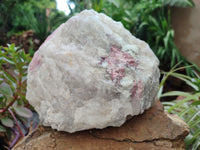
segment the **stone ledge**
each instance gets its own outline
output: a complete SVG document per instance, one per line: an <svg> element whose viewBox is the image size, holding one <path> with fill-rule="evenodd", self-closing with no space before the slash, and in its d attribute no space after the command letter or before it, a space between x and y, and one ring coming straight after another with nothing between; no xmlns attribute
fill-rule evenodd
<svg viewBox="0 0 200 150"><path fill-rule="evenodd" d="M59 132L47 127L38 127L35 132L31 133L24 139L14 147L14 150L19 150L23 149L28 150L65 150L136 150L165 150L180 149L184 149L184 141L185 136L189 133L189 129L187 125L178 117L164 112L162 104L158 101L151 108L141 115L135 116L129 120L124 124L120 127L110 127L103 129L96 129L77 132L75 133Z"/></svg>

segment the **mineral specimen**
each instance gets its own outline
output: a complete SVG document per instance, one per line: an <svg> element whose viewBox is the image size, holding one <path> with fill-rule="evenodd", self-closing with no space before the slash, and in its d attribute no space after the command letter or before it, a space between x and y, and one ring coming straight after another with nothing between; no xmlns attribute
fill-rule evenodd
<svg viewBox="0 0 200 150"><path fill-rule="evenodd" d="M40 115L41 122L46 126L50 126L55 129L62 131L72 132L94 128L104 128L108 126L120 126L126 121L127 117L141 114L153 104L158 90L160 72L158 68L159 61L146 43L132 36L130 32L126 30L120 22L116 22L104 14L96 12L92 10L85 10L73 17L63 24L51 35L47 39L35 54L28 70L27 93L26 97Z"/></svg>

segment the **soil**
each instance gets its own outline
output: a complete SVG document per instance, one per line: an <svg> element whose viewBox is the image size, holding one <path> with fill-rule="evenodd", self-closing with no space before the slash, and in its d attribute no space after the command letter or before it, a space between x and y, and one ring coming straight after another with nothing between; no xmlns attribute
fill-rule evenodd
<svg viewBox="0 0 200 150"><path fill-rule="evenodd" d="M0 150L6 150L7 148L5 147L8 147L8 140L6 135L5 132L0 132Z"/></svg>
<svg viewBox="0 0 200 150"><path fill-rule="evenodd" d="M7 46L7 44L15 43L16 46L24 49L26 53L29 53L30 51L34 51L33 52L37 50L42 43L41 40L37 39L35 36L34 32L31 30L27 30L29 31L26 31L19 35L17 34L10 36L12 37L7 37L5 33L1 33L0 36L0 45L5 46Z"/></svg>

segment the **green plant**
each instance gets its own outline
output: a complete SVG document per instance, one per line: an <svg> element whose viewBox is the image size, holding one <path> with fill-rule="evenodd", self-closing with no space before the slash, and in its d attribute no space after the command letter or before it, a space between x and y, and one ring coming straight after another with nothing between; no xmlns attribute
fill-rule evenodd
<svg viewBox="0 0 200 150"><path fill-rule="evenodd" d="M44 41L47 36L56 28L62 23L66 21L68 17L62 12L56 9L56 1L54 0L25 0L27 1L21 0L0 0L1 1L0 10L0 32L6 33L8 37L9 36L14 35L12 34L27 30L33 30L35 33L36 38L41 39L39 40Z"/></svg>
<svg viewBox="0 0 200 150"><path fill-rule="evenodd" d="M1 3L0 8L0 31L3 32L7 32L11 30L13 30L13 28L17 29L21 28L22 30L24 24L22 23L25 23L18 20L21 18L17 17L15 17L19 15L19 9L20 11L19 7L23 2L23 0L1 0L0 3Z"/></svg>
<svg viewBox="0 0 200 150"><path fill-rule="evenodd" d="M49 22L48 18L46 14L46 9L41 9L43 10L36 8L34 8L38 10L36 12L32 12L26 13L25 11L22 13L25 18L25 20L29 25L28 27L33 30L37 38L38 38L43 41L44 41L46 37L50 34L49 27Z"/></svg>
<svg viewBox="0 0 200 150"><path fill-rule="evenodd" d="M169 72L161 72L164 76L160 84L160 86L158 96L159 98L163 97L172 96L180 96L184 97L180 100L175 100L168 102L162 102L166 110L170 113L176 114L182 118L188 125L190 128L190 134L185 138L186 148L189 149L195 150L199 148L200 148L200 77L195 72L196 77L192 77L182 74L175 72L184 68L183 67L181 68L175 69L175 67ZM193 88L193 92L189 93L190 92L177 91L173 91L162 94L162 90L165 82L169 76L172 76L181 80L186 81L184 82L192 88Z"/></svg>
<svg viewBox="0 0 200 150"><path fill-rule="evenodd" d="M31 118L33 115L29 105L25 97L26 89L26 83L27 71L28 65L31 59L29 55L25 54L24 50L19 49L13 44L12 44L7 47L0 47L1 51L0 52L0 131L2 132L6 132L9 134L10 132L14 132L16 134L16 138L10 146L11 147L12 147L20 136L24 137L24 134L20 126L27 118Z"/></svg>
<svg viewBox="0 0 200 150"><path fill-rule="evenodd" d="M68 18L63 12L60 12L53 7L54 8L40 8L29 5L29 3L27 3L26 6L30 8L22 9L21 8L21 13L24 18L25 22L28 24L28 28L33 30L35 33L36 37L42 41L44 41L49 34L53 32L61 23L65 22ZM30 10L34 10L35 11L30 11Z"/></svg>
<svg viewBox="0 0 200 150"><path fill-rule="evenodd" d="M35 51L34 50L34 44L32 40L33 39L29 39L30 47L28 50L28 54L29 53L32 58L33 56Z"/></svg>

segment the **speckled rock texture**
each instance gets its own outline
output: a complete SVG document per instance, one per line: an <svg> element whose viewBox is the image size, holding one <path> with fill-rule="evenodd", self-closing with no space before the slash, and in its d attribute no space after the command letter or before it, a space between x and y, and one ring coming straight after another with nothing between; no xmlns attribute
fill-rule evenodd
<svg viewBox="0 0 200 150"><path fill-rule="evenodd" d="M179 117L175 116L163 111L163 107L158 100L151 108L140 115L135 116L129 120L124 123L121 127L109 127L101 130L93 129L94 130L81 131L74 133L59 132L46 127L39 127L35 132L31 133L14 147L13 150L185 150L184 141L185 136L189 133L189 129L186 123L183 122Z"/></svg>
<svg viewBox="0 0 200 150"><path fill-rule="evenodd" d="M120 22L116 22L104 14L100 14L92 10L85 10L73 17L63 24L51 35L47 39L35 54L28 70L27 93L26 97L39 114L42 124L46 126L50 126L54 129L61 131L73 132L93 128L104 128L108 126L121 126L127 120L127 116L134 116L142 113L147 109L151 107L155 100L158 89L160 75L158 67L159 62L147 43L132 36L130 32L126 30Z"/></svg>

